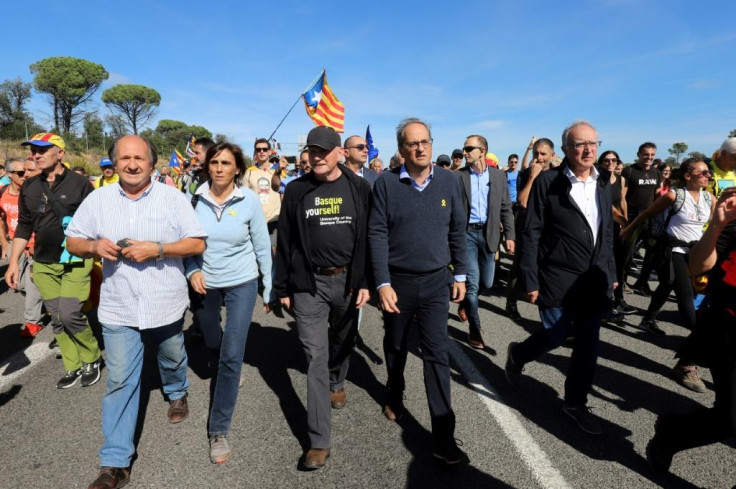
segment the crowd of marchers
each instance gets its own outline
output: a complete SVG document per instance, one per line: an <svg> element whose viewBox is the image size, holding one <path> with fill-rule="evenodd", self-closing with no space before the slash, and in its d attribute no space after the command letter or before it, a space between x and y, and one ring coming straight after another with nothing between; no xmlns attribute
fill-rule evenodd
<svg viewBox="0 0 736 489"><path fill-rule="evenodd" d="M34 337L49 321L64 370L57 389L94 385L106 370L99 472L89 489L120 488L130 480L139 407L144 348L155 349L170 423L180 423L189 416L187 358L183 333L185 312L192 310L191 338L204 342L213 374L207 427L210 462L221 465L232 456L228 433L244 378L241 373L251 319L260 293L263 311L292 314L307 363L307 426L309 446L298 462L303 471L324 468L332 450L331 411L347 405L346 378L363 308L372 300L383 311L383 351L388 372L382 414L390 421L402 420L408 331L418 330L431 428L433 457L450 466L471 463L456 441L448 345L449 303L456 303L458 318L469 326L467 340L472 348L485 349L478 295L503 291L506 315L519 322L518 300L537 305L542 326L523 341L508 344L504 375L511 386L522 386L524 366L568 341L573 342L560 413L590 436L602 433L601 422L587 406L598 359L601 324L618 322L637 311L624 300L628 292L652 297L639 327L655 336L667 334L655 318L673 291L682 325L691 331L680 347L672 378L694 392L706 392L699 370L711 369L716 403L679 417L661 412L645 454L653 470L666 475L676 453L734 437L736 420L736 138L727 138L709 161L687 158L677 169L657 162L655 143L642 143L635 163L625 168L615 150L602 151L599 134L591 122L575 121L562 131L559 157L551 138L532 138L522 158L512 153L502 169L483 135L468 135L461 148L433 160L433 139L429 123L409 117L396 128L397 149L386 168L378 157L369 161L369 146L361 136L342 137L330 127L312 128L293 170L265 137L255 140L251 166L238 144L196 139L193 163L172 176L169 166L156 168L157 150L149 140L133 135L117 138L99 164L103 176L91 182L82 169L65 166L65 140L54 133L37 134L21 144L31 150L28 158L6 160L0 186L2 256L9 260L5 281L25 300L23 337ZM104 343L104 357L86 314L95 307ZM495 272L503 256L510 265L502 290Z"/></svg>

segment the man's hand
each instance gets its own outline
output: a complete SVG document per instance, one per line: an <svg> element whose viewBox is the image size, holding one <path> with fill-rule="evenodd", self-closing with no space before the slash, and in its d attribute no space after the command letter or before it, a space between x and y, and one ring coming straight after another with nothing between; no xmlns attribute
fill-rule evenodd
<svg viewBox="0 0 736 489"><path fill-rule="evenodd" d="M94 242L92 251L93 255L107 260L114 261L118 260L118 254L122 248L107 238L103 238Z"/></svg>
<svg viewBox="0 0 736 489"><path fill-rule="evenodd" d="M379 304L381 308L384 312L391 313L401 313L397 306L398 298L394 290L389 284L378 289L379 300Z"/></svg>
<svg viewBox="0 0 736 489"><path fill-rule="evenodd" d="M466 289L465 282L454 282L452 288L452 302L457 303L462 302L465 296Z"/></svg>
<svg viewBox="0 0 736 489"><path fill-rule="evenodd" d="M291 309L291 301L290 297L282 297L284 298L280 298L280 303L282 307L286 310L290 311Z"/></svg>
<svg viewBox="0 0 736 489"><path fill-rule="evenodd" d="M535 158L532 161L529 168L530 168L530 178L535 178L542 172L543 168L543 164L540 162Z"/></svg>
<svg viewBox="0 0 736 489"><path fill-rule="evenodd" d="M505 243L505 247L508 254L514 254L515 250L515 241L513 240L506 240Z"/></svg>
<svg viewBox="0 0 736 489"><path fill-rule="evenodd" d="M122 249L122 253L125 258L138 263L141 263L151 259L157 258L159 254L158 244L150 241L138 241L129 239L130 246Z"/></svg>
<svg viewBox="0 0 736 489"><path fill-rule="evenodd" d="M538 290L534 290L526 293L526 297L527 297L531 304L534 304L538 298L539 292Z"/></svg>
<svg viewBox="0 0 736 489"><path fill-rule="evenodd" d="M370 293L368 289L359 289L356 299L356 309L360 309L361 308L367 303L370 298Z"/></svg>
<svg viewBox="0 0 736 489"><path fill-rule="evenodd" d="M8 286L13 289L17 290L18 286L19 270L18 263L11 261L8 266L5 276L5 280Z"/></svg>
<svg viewBox="0 0 736 489"><path fill-rule="evenodd" d="M613 282L612 285L612 289L615 290L618 288L619 284L618 282Z"/></svg>
<svg viewBox="0 0 736 489"><path fill-rule="evenodd" d="M206 295L206 285L204 277L202 271L196 271L190 276L189 280L193 290L199 294Z"/></svg>

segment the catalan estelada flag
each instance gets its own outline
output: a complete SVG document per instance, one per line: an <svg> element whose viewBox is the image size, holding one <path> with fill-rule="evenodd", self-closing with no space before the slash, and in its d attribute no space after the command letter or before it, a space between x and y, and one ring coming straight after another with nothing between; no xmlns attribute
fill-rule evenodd
<svg viewBox="0 0 736 489"><path fill-rule="evenodd" d="M173 150L172 153L169 164L169 166L177 175L180 174L185 159L177 150Z"/></svg>
<svg viewBox="0 0 736 489"><path fill-rule="evenodd" d="M336 132L340 133L344 132L344 116L345 118L344 106L339 100L327 84L326 76L326 72L325 69L312 85L303 93L303 97L307 113L317 126L325 126L332 127Z"/></svg>
<svg viewBox="0 0 736 489"><path fill-rule="evenodd" d="M185 153L186 153L188 157L192 158L195 156L194 151L194 147L196 143L196 138L194 134L195 133L191 133L187 142Z"/></svg>

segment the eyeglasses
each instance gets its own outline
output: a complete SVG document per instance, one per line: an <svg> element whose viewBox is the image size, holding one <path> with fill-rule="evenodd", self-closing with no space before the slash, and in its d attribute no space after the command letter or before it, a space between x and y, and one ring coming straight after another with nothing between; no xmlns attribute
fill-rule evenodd
<svg viewBox="0 0 736 489"><path fill-rule="evenodd" d="M597 148L602 145L602 141L584 141L582 142L578 142L574 143L574 147L577 149L588 148Z"/></svg>
<svg viewBox="0 0 736 489"><path fill-rule="evenodd" d="M267 147L256 147L255 150L257 152L265 152L269 151L269 148Z"/></svg>
<svg viewBox="0 0 736 489"><path fill-rule="evenodd" d="M22 170L18 171L9 171L6 173L14 174L18 176L21 176L25 174L25 170Z"/></svg>
<svg viewBox="0 0 736 489"><path fill-rule="evenodd" d="M357 145L349 147L346 147L346 149L352 149L354 148L360 150L358 151L362 151L369 147L365 144L357 144Z"/></svg>
<svg viewBox="0 0 736 489"><path fill-rule="evenodd" d="M434 139L430 138L428 139L424 139L419 141L415 141L405 142L404 145L408 148L414 150L418 149L420 145L425 146L431 146Z"/></svg>
<svg viewBox="0 0 736 489"><path fill-rule="evenodd" d="M474 146L467 146L463 148L463 150L465 153L469 153L476 149L481 149L480 147Z"/></svg>
<svg viewBox="0 0 736 489"><path fill-rule="evenodd" d="M712 174L712 172L708 170L703 171L698 173L691 172L690 174L695 177L703 176L703 175L707 176L711 176Z"/></svg>
<svg viewBox="0 0 736 489"><path fill-rule="evenodd" d="M603 161L605 163L618 163L619 160L616 158L604 158Z"/></svg>

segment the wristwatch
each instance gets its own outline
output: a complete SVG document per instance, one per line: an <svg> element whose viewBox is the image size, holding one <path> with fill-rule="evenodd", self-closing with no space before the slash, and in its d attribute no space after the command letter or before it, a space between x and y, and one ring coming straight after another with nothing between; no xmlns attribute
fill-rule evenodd
<svg viewBox="0 0 736 489"><path fill-rule="evenodd" d="M163 246L160 242L157 242L158 248L159 253L157 259L156 257L156 261L161 261L165 258Z"/></svg>

